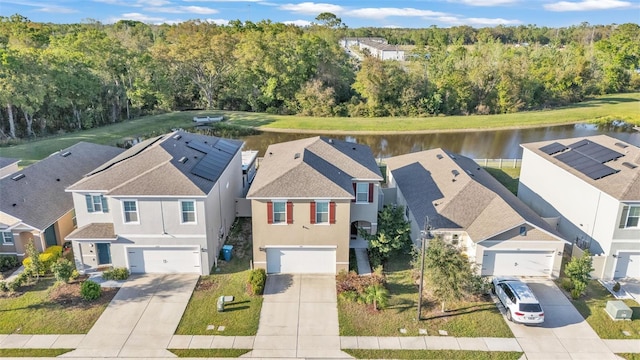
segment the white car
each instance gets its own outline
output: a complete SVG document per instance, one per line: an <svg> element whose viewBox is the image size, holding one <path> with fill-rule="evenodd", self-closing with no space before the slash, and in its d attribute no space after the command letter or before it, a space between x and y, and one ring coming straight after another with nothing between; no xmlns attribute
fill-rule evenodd
<svg viewBox="0 0 640 360"><path fill-rule="evenodd" d="M541 306L529 286L521 281L516 279L498 278L494 278L492 282L491 292L496 295L505 308L507 319L514 322L525 324L542 324L544 321L544 313Z"/></svg>

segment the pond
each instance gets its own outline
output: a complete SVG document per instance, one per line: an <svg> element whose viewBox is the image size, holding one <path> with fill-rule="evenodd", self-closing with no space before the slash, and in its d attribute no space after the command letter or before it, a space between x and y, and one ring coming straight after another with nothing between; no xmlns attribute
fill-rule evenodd
<svg viewBox="0 0 640 360"><path fill-rule="evenodd" d="M522 158L522 149L518 146L522 143L605 134L623 141L640 147L640 132L635 130L630 125L622 123L610 124L581 124L534 128L467 132L449 132L425 134L364 135L355 134L351 135L326 135L335 138L365 144L370 146L376 158L384 158L439 147L473 158ZM259 150L259 156L263 156L266 149L270 144L310 137L323 134L278 133L268 132L241 138L246 142L244 150Z"/></svg>

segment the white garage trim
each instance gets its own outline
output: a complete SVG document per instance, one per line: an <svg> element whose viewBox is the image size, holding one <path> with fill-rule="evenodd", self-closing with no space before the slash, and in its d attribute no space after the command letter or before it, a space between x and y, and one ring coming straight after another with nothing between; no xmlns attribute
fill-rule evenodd
<svg viewBox="0 0 640 360"><path fill-rule="evenodd" d="M312 273L335 274L336 268L336 246L280 246L272 246L266 248L267 266L267 273Z"/></svg>
<svg viewBox="0 0 640 360"><path fill-rule="evenodd" d="M617 251L616 256L614 268L614 278L626 278L624 277L640 278L640 251Z"/></svg>
<svg viewBox="0 0 640 360"><path fill-rule="evenodd" d="M485 250L483 253L481 271L481 275L506 276L548 276L552 273L555 255L555 250L512 250L506 249L504 250Z"/></svg>
<svg viewBox="0 0 640 360"><path fill-rule="evenodd" d="M199 246L187 246L183 245L169 246L134 246L124 246L126 264L131 273L201 273L201 258Z"/></svg>

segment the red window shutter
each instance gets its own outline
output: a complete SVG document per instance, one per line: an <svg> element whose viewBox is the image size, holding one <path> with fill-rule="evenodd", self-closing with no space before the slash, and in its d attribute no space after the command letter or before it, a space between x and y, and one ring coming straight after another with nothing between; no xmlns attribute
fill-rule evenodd
<svg viewBox="0 0 640 360"><path fill-rule="evenodd" d="M267 202L267 218L268 224L273 224L273 203L271 202Z"/></svg>
<svg viewBox="0 0 640 360"><path fill-rule="evenodd" d="M316 222L316 203L312 201L311 203L310 201L310 222L311 224L315 224Z"/></svg>
<svg viewBox="0 0 640 360"><path fill-rule="evenodd" d="M357 192L357 184L355 183L353 183L354 197L352 200L352 202L356 202Z"/></svg>
<svg viewBox="0 0 640 360"><path fill-rule="evenodd" d="M371 203L373 202L373 193L374 185L373 183L369 183L369 187L368 202Z"/></svg>
<svg viewBox="0 0 640 360"><path fill-rule="evenodd" d="M293 222L293 203L291 202L287 202L286 216L287 218L287 224L292 224Z"/></svg>
<svg viewBox="0 0 640 360"><path fill-rule="evenodd" d="M329 205L329 214L330 224L335 224L336 222L336 203L334 202L330 202Z"/></svg>

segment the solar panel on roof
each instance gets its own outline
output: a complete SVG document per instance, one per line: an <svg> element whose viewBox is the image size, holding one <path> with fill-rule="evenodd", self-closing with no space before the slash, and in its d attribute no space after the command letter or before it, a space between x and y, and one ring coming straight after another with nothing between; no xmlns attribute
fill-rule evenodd
<svg viewBox="0 0 640 360"><path fill-rule="evenodd" d="M602 178L617 172L617 171L575 150L569 150L571 151L557 155L556 158L569 166L582 173L594 180Z"/></svg>
<svg viewBox="0 0 640 360"><path fill-rule="evenodd" d="M196 140L192 140L186 145L190 148L201 152L206 154L212 151L213 149L212 147L200 141Z"/></svg>
<svg viewBox="0 0 640 360"><path fill-rule="evenodd" d="M223 172L233 156L233 154L229 154L225 152L211 149L211 152L206 155L192 168L191 173L195 175L211 181L217 181L217 180Z"/></svg>
<svg viewBox="0 0 640 360"><path fill-rule="evenodd" d="M580 141L569 146L573 150L593 159L601 164L624 156L625 155L618 152L596 143L584 139Z"/></svg>
<svg viewBox="0 0 640 360"><path fill-rule="evenodd" d="M222 151L226 152L230 154L235 154L238 149L238 146L234 143L221 139L213 146L216 148Z"/></svg>
<svg viewBox="0 0 640 360"><path fill-rule="evenodd" d="M540 150L549 155L552 155L556 153L561 152L567 149L567 147L557 142L552 143L539 148L539 150Z"/></svg>

